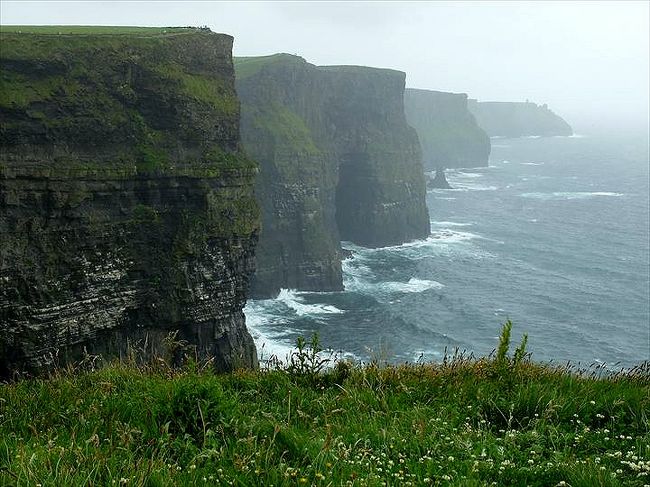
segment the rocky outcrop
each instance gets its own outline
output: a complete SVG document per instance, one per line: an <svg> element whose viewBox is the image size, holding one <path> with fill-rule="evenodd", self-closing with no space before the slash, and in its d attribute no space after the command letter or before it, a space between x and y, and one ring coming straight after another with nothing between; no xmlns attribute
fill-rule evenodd
<svg viewBox="0 0 650 487"><path fill-rule="evenodd" d="M566 121L549 109L546 104L540 105L530 102L480 102L470 99L469 108L475 116L479 126L485 130L489 136L518 137L527 136L568 136L573 134L572 128Z"/></svg>
<svg viewBox="0 0 650 487"><path fill-rule="evenodd" d="M267 57L236 59L237 89L242 105L242 141L247 152L260 163L260 176L257 182L257 192L262 210L263 221L257 256L257 270L253 286L254 296L270 296L283 287L307 290L338 290L342 288L340 239L349 240L361 245L375 247L396 244L429 235L429 221L425 198L426 191L417 136L404 118L403 99L405 74L397 71L351 66L317 67L296 56L281 54Z"/></svg>
<svg viewBox="0 0 650 487"><path fill-rule="evenodd" d="M435 189L453 189L449 184L446 178L444 169L437 169L435 173L435 177L432 178L429 176L427 183L428 188Z"/></svg>
<svg viewBox="0 0 650 487"><path fill-rule="evenodd" d="M256 365L255 346L245 327L243 312L249 275L252 271L260 214L252 192L256 166L239 149L239 107L234 87L230 36L194 29L174 30L163 34L159 29L126 34L116 29L111 33L66 35L2 33L0 116L2 120L0 137L0 376L20 371L35 372L72 361L86 353L112 356L125 353L129 347L141 348L144 354L159 352L170 330L195 347L198 357L214 356L217 369Z"/></svg>
<svg viewBox="0 0 650 487"><path fill-rule="evenodd" d="M407 121L417 132L422 147L423 163L427 169L487 166L491 149L489 137L478 125L473 115L468 109L468 100L466 94L460 94L418 89L405 89L405 110Z"/></svg>

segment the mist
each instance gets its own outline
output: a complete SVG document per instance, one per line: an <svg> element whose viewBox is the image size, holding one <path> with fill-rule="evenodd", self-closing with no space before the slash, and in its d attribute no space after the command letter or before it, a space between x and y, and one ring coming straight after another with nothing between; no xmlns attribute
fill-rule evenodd
<svg viewBox="0 0 650 487"><path fill-rule="evenodd" d="M234 53L237 57L285 52L300 55L312 63L365 65L398 69L407 72L407 87L466 93L482 101L533 101L540 104L546 103L572 125L578 133L617 129L648 130L648 2L519 2L215 2L60 2L56 1L24 2L4 0L1 7L2 23L10 25L132 25L151 26L202 25L235 36Z"/></svg>

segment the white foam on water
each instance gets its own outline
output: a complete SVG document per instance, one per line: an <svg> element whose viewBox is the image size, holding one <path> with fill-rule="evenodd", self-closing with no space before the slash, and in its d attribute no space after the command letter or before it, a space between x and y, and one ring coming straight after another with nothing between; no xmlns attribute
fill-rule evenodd
<svg viewBox="0 0 650 487"><path fill-rule="evenodd" d="M491 147L496 148L510 148L511 146L512 145L502 144L492 144Z"/></svg>
<svg viewBox="0 0 650 487"><path fill-rule="evenodd" d="M519 163L522 165L537 166L541 166L545 164L543 163L525 162L523 163Z"/></svg>
<svg viewBox="0 0 650 487"><path fill-rule="evenodd" d="M444 287L444 285L436 281L419 279L417 278L412 278L407 282L380 282L376 284L380 291L386 291L394 293L419 293L431 289L440 289Z"/></svg>
<svg viewBox="0 0 650 487"><path fill-rule="evenodd" d="M447 179L452 187L452 189L435 189L434 192L447 192L482 191L490 191L499 189L495 186L478 183L477 179L485 175L481 173L473 172L451 171L447 176Z"/></svg>
<svg viewBox="0 0 650 487"><path fill-rule="evenodd" d="M450 184L454 186L453 189L441 190L436 191L452 191L450 192L457 191L461 192L470 191L493 191L498 189L498 187L491 185L486 185L467 183L463 183L455 181L450 181Z"/></svg>
<svg viewBox="0 0 650 487"><path fill-rule="evenodd" d="M501 163L504 164L510 164L510 161L508 160L502 160Z"/></svg>
<svg viewBox="0 0 650 487"><path fill-rule="evenodd" d="M589 136L578 134L573 134L568 136L564 135L557 135L551 137L558 138L585 138Z"/></svg>
<svg viewBox="0 0 650 487"><path fill-rule="evenodd" d="M296 330L291 329L288 322L292 319L287 316L287 309L297 312L296 307L304 313L310 312L315 315L344 313L343 311L328 305L303 305L300 294L313 294L311 293L301 293L291 290L282 290L277 299L249 300L244 310L247 327L253 339L257 349L260 362L268 366L277 365L278 361L284 364L288 363L292 355L298 351L295 345ZM340 351L335 353L331 350L325 350L319 353L319 358L331 360L325 367L333 366L339 360L343 359L360 360L357 356L349 352ZM302 309L300 305L308 307ZM310 336L306 336L307 342Z"/></svg>
<svg viewBox="0 0 650 487"><path fill-rule="evenodd" d="M264 362L273 356L280 360L284 360L289 357L294 349L292 341L287 338L289 330L280 326L284 321L281 315L274 313L272 309L275 300L270 299L268 300L249 300L244 310L246 321L246 325L255 343L260 361Z"/></svg>
<svg viewBox="0 0 650 487"><path fill-rule="evenodd" d="M343 262L344 273L350 284L354 285L356 281L360 280L364 282L373 281L374 276L370 270L360 265L359 261L370 261L375 256L384 253L395 253L412 260L418 260L428 258L435 255L446 255L460 253L466 254L478 258L491 255L487 252L472 245L466 245L473 239L486 239L474 233L455 230L448 228L442 228L433 231L427 239L413 241L401 245L378 248L365 248L351 245L345 242L343 244L344 248L350 248L354 253L354 257ZM345 281L346 289L350 289ZM498 243L504 242L494 241Z"/></svg>
<svg viewBox="0 0 650 487"><path fill-rule="evenodd" d="M281 289L276 301L283 303L286 306L294 311L298 316L330 314L341 314L343 311L331 305L317 303L309 304L304 304L304 298L300 295L305 293L301 293L295 290L285 289Z"/></svg>
<svg viewBox="0 0 650 487"><path fill-rule="evenodd" d="M586 199L596 197L616 197L625 196L621 193L611 192L602 192L599 191L595 192L563 192L541 193L539 192L523 193L519 196L526 198L545 200L563 200Z"/></svg>
<svg viewBox="0 0 650 487"><path fill-rule="evenodd" d="M446 221L431 221L430 223L433 225L447 226L452 227L460 227L471 226L475 224L473 223L465 223Z"/></svg>

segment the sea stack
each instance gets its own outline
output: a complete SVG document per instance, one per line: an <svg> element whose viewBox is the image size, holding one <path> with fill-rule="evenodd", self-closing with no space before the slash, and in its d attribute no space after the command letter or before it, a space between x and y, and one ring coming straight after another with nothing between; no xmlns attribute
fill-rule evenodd
<svg viewBox="0 0 650 487"><path fill-rule="evenodd" d="M434 179L429 177L427 184L428 187L434 189L453 189L449 184L445 176L445 170L439 167L436 171Z"/></svg>

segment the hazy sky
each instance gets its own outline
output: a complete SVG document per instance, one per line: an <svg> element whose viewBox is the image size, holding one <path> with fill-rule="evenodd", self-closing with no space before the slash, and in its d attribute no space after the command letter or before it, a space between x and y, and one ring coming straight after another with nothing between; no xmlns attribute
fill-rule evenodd
<svg viewBox="0 0 650 487"><path fill-rule="evenodd" d="M407 86L465 93L481 100L522 101L526 99L547 104L579 129L647 123L649 98L649 2L321 2L247 2L35 1L1 0L0 17L3 24L141 25L145 26L208 25L213 31L229 33L235 37L234 55L260 55L282 52L298 54L315 64L356 64L399 69L407 73Z"/></svg>

